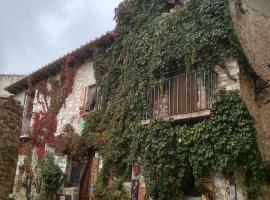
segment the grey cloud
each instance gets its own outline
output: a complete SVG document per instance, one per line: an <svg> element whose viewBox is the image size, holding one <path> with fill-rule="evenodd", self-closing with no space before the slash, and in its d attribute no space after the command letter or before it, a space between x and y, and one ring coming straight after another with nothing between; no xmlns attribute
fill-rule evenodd
<svg viewBox="0 0 270 200"><path fill-rule="evenodd" d="M105 0L101 1L97 0L48 0L44 1L30 0L25 1L19 0L0 0L0 22L1 26L0 31L0 73L27 74L37 69L41 66L61 56L67 52L76 48L88 41L94 39L105 32L113 29L115 25L113 21L114 13L114 8L119 4L121 0Z"/></svg>

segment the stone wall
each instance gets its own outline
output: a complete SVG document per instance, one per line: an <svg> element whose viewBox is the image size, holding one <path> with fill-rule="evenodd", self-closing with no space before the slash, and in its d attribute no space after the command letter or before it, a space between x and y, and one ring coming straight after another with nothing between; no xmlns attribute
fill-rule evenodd
<svg viewBox="0 0 270 200"><path fill-rule="evenodd" d="M22 109L19 102L13 99L0 97L0 200L7 200L9 193L12 193L13 186L18 156L18 150L19 136L21 125Z"/></svg>
<svg viewBox="0 0 270 200"><path fill-rule="evenodd" d="M0 74L0 97L6 97L10 96L10 92L9 94L8 92L4 90L4 88L21 79L26 76L22 75L12 75Z"/></svg>
<svg viewBox="0 0 270 200"><path fill-rule="evenodd" d="M93 62L87 59L78 69L75 76L73 88L71 93L66 99L65 103L59 111L57 118L57 126L56 135L63 133L63 128L68 124L72 125L76 133L80 134L81 132L80 123L81 119L80 112L80 91L81 87L95 85L96 81L95 80L93 66ZM55 156L55 160L57 164L61 167L62 171L65 171L67 164L67 156ZM33 112L38 112L43 109L41 105L37 99L37 90L36 92L33 104ZM35 148L32 155L32 167L36 166L38 162L37 154ZM16 99L23 100L24 98L25 91L16 95ZM60 80L60 74L56 74L56 75L50 78L53 80ZM38 100L44 102L44 98L43 95L40 95ZM49 82L47 83L47 87L50 91L51 87ZM34 196L38 196L35 193L35 188L32 189ZM47 98L48 103L50 103L50 97ZM33 124L33 119L30 123ZM47 150L51 148L47 148Z"/></svg>
<svg viewBox="0 0 270 200"><path fill-rule="evenodd" d="M65 105L62 107L58 114L57 119L57 130L56 134L60 134L62 132L65 125L70 124L72 125L76 133L81 133L80 122L81 117L80 116L80 91L81 87L94 85L96 83L94 75L93 64L94 63L89 60L84 62L80 67L76 73L72 93L67 97Z"/></svg>
<svg viewBox="0 0 270 200"><path fill-rule="evenodd" d="M216 173L215 174L211 174L210 179L210 181L214 184L215 198L217 200L229 200L230 192L230 187L234 187L235 189L236 198L234 199L241 200L247 200L248 198L248 196L246 192L245 183L245 177L244 172L240 171L235 171L235 175L234 173L235 179L235 181L232 185L229 180L220 174Z"/></svg>
<svg viewBox="0 0 270 200"><path fill-rule="evenodd" d="M57 128L56 135L58 135L62 133L65 126L65 125L70 124L74 128L75 132L80 134L81 133L80 122L81 117L80 114L80 89L85 86L89 86L94 85L96 84L93 67L93 62L89 60L86 60L79 68L76 73L74 80L74 83L73 88L71 93L66 99L65 103L59 111L58 115L57 116ZM43 109L42 108L41 104L37 102L37 94L34 99L33 108L33 112L38 112ZM25 93L21 93L16 95L16 99L21 100L23 96L21 96ZM61 75L57 75L51 78L55 80L59 80ZM42 95L40 95L39 100L44 102L44 99ZM51 89L51 87L50 83L46 83L49 90ZM50 97L47 98L48 103L50 103Z"/></svg>

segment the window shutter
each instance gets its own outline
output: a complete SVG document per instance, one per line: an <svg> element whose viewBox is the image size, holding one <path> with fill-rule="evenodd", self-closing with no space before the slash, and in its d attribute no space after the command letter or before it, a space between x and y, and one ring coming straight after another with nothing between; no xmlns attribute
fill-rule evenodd
<svg viewBox="0 0 270 200"><path fill-rule="evenodd" d="M89 87L88 88L87 92L86 95L87 93L85 104L85 109L88 111L94 110L95 109L96 101L97 94L96 85L94 85Z"/></svg>
<svg viewBox="0 0 270 200"><path fill-rule="evenodd" d="M96 86L92 86L94 87L89 88L88 94L88 98L90 109L93 110L95 109L97 94Z"/></svg>
<svg viewBox="0 0 270 200"><path fill-rule="evenodd" d="M31 101L29 101L27 107L26 117L31 118L33 109L33 102Z"/></svg>
<svg viewBox="0 0 270 200"><path fill-rule="evenodd" d="M86 95L87 89L87 87L83 86L85 87L81 87L80 90L80 108L82 109L84 107Z"/></svg>
<svg viewBox="0 0 270 200"><path fill-rule="evenodd" d="M31 118L33 109L33 104L34 98L32 96L26 95L25 101L24 112L24 116L28 118Z"/></svg>

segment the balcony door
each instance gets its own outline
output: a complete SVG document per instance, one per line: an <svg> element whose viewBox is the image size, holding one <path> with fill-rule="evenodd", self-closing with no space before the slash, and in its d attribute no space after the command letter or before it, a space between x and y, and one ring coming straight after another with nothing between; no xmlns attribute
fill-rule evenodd
<svg viewBox="0 0 270 200"><path fill-rule="evenodd" d="M210 98L212 91L216 88L217 76L208 69L203 69L203 70L186 73L173 72L166 80L162 80L158 85L150 88L147 92L147 99L149 103L149 109L146 113L145 118L152 118L169 116L173 116L196 112L205 110L210 109L211 105Z"/></svg>
<svg viewBox="0 0 270 200"><path fill-rule="evenodd" d="M188 74L184 74L176 76L170 79L168 83L169 87L169 115L171 116L194 112L198 111L198 87L197 82L196 73L190 73Z"/></svg>

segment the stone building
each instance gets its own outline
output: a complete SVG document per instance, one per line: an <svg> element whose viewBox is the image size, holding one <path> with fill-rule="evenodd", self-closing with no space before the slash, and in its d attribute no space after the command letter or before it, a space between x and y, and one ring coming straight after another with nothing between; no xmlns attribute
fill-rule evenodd
<svg viewBox="0 0 270 200"><path fill-rule="evenodd" d="M220 89L231 90L240 89L239 76L239 67L236 61L232 58L227 60L227 69L233 78L228 78L227 73L221 67L216 66L212 69L206 69L188 74L184 74L176 72L164 82L164 89L162 93L158 88L154 88L153 92L149 92L149 101L151 108L145 116L143 123L147 124L151 118L160 117L180 123L184 121L196 121L209 117L211 110L211 93ZM57 126L55 135L61 134L64 130L66 125L71 125L76 133L81 134L82 129L83 119L88 113L83 111L86 102L96 97L95 77L94 76L93 63L91 59L91 54L86 52L91 52L94 43L90 43L72 52L75 58L79 58L81 63L76 72L72 90L65 100L57 115ZM14 97L21 102L24 108L23 117L23 122L21 134L21 142L27 142L30 135L33 124L33 113L37 113L43 108L39 101L44 101L44 98L39 97L37 88L33 93L26 92L29 88L29 78L36 86L44 80L60 80L61 73L66 57L65 56L43 67L37 71L19 81L14 83L5 89L16 96ZM73 199L82 198L89 195L89 192L97 179L98 173L102 165L102 161L97 151L90 160L80 169L74 168L74 173L79 173L79 180L73 180L69 187L63 188L60 192L62 196L68 197L70 195ZM231 187L228 181L219 174L212 174L208 179L215 189L213 192L218 199L222 199L225 194L224 188ZM133 169L131 179L134 181L139 180L139 199L143 199L146 189L143 176L143 172L135 173ZM71 162L65 157L56 157L58 163L62 169L69 176L73 175L72 168L67 164ZM244 193L237 184L237 189L236 194L239 200L244 199ZM32 159L32 169L37 164L37 153L34 149ZM126 182L124 185L130 197L131 191L132 182ZM26 155L21 155L17 166L21 164ZM31 195L37 195L37 189L32 187ZM52 88L51 82L47 81L46 88ZM90 106L90 112L96 108ZM82 188L87 189L82 193ZM52 97L48 96L49 100ZM91 175L86 173L88 171Z"/></svg>
<svg viewBox="0 0 270 200"><path fill-rule="evenodd" d="M237 36L249 61L257 75L257 78L251 77L239 70L236 62L231 62L227 63L227 67L237 80L237 82L228 82L226 75L222 73L218 68L213 70L218 73L217 77L216 89L223 88L227 90L235 89L239 89L242 99L246 104L250 113L255 120L255 126L257 133L257 142L264 161L269 162L270 156L270 120L269 116L270 112L270 41L270 1L266 0L257 0L259 1L245 0L241 0L242 12L237 8L234 0L229 0L230 8L230 12ZM245 182L243 173L238 170L237 175L236 187L230 185L229 181L219 174L211 174L207 181L212 183L215 195L215 199L239 199L237 200L247 199L246 191L242 190L241 186ZM172 101L174 97L169 99L168 92L162 95L158 95L159 98L154 97L151 117L161 115L168 119L176 120L180 121L189 118L189 120L195 119L194 117L205 117L209 114L205 111L199 111L196 115L195 113L175 115L174 108L168 108L175 104ZM145 192L142 173L138 173L136 177L133 172L133 179L139 179L141 184L139 190L139 196L141 191ZM270 199L269 185L263 185L263 199ZM231 190L236 191L236 198L231 198L225 196L226 190ZM203 102L200 98L206 98L200 91L200 95L199 102ZM181 111L181 105L176 105L177 109ZM131 183L127 183L125 187L130 188ZM197 199L188 197L186 199ZM207 110L212 110L206 106ZM198 104L192 104L196 107ZM168 81L174 82L172 79Z"/></svg>
<svg viewBox="0 0 270 200"><path fill-rule="evenodd" d="M269 117L267 117L269 112L269 92L266 87L264 91L256 97L256 83L249 77L244 76L240 71L236 60L229 57L226 64L227 72L217 65L212 69L207 69L186 74L180 72L176 72L170 77L164 81L162 90L158 87L154 87L148 92L149 110L144 117L143 123L146 124L153 118L160 117L172 121L177 124L186 122L193 123L208 118L211 114L211 94L217 90L239 90L250 111L256 122L256 127L258 134L258 141L264 160L269 160ZM268 1L262 0L257 4L249 0L243 0L243 9L247 11L246 14L242 14L236 13L234 5L231 5L231 11L238 35L243 44L244 49L250 59L255 71L259 74L262 81L257 80L257 84L269 84L269 71L268 67L269 51L269 14L267 11ZM72 92L69 94L57 115L57 127L54 135L61 135L67 124L71 125L76 133L81 134L83 123L83 118L88 114L84 108L88 107L88 112L95 109L90 105L84 105L87 103L96 101L89 100L95 98L97 92L91 55L92 49L95 45L99 45L102 40L91 42L72 52L75 58L79 59L81 63L75 75ZM26 92L29 87L29 78L31 78L32 83L36 85L44 80L52 79L55 80L60 80L60 73L65 62L66 55L43 67L29 76L5 88L11 93L24 105L24 115L21 141L27 141L33 124L33 118L32 113L39 112L42 108L39 102L37 90L29 96ZM72 187L62 188L61 195L66 197L71 196L75 199L87 199L94 183L97 179L99 169L102 167L102 160L96 151L95 153L81 169L72 169L68 163L68 159L64 157L58 157L57 160L61 166L63 171L69 176L74 172L79 174L80 179L70 183ZM232 185L226 178L219 174L213 173L205 179L205 185L212 193L216 200L231 199L245 200L247 197L246 191L242 187L244 181L244 176L241 171L236 171L237 181ZM146 192L146 188L142 169L138 170L138 166L133 166L131 173L131 179L124 184L127 193L131 196L131 188L136 184L138 193L137 199L143 200ZM193 200L207 197L197 197L186 196L186 199ZM35 150L32 165L34 166L36 162ZM265 193L269 192L269 188L264 187ZM36 188L32 188L32 194L36 193ZM47 81L47 88L53 87ZM259 40L252 40L259 35ZM228 71L232 78L228 78ZM257 31L265 29L265 32ZM265 198L270 197L266 194ZM106 44L111 41L105 41Z"/></svg>
<svg viewBox="0 0 270 200"><path fill-rule="evenodd" d="M45 101L50 104L52 96L48 94L46 101L40 90L35 87L46 81L45 88L52 92L53 83L62 81L63 72L63 66L70 55L80 64L69 67L76 69L73 77L66 77L67 80L74 79L70 92L66 97L57 114L56 119L57 125L54 134L56 137L63 133L67 126L72 127L75 133L80 135L83 127L84 116L85 117L96 109L96 100L97 94L96 83L94 75L93 62L91 59L92 48L96 45L102 45L103 41L102 37L99 39L82 46L74 51L42 67L29 75L5 88L9 93L13 94L18 101L23 105L23 116L20 140L22 146L27 144L33 136L32 134L36 113L39 113L43 108ZM59 193L58 198L62 195L75 200L80 196L89 195L89 188L93 185L93 181L96 181L100 163L102 162L99 157L98 152L95 152L92 157L87 160L79 167L73 167L72 161L65 156L55 156L56 161L69 181L68 186L63 188ZM27 173L25 168L23 172L18 170L25 167L25 160L31 160L31 171L35 172L35 168L38 161L37 148L33 148L30 155L25 152L21 152L17 166L17 176L15 180L15 194L19 192L23 181L21 177ZM23 195L27 196L38 197L40 190L32 185L30 188L23 189ZM86 190L80 192L79 187L83 179L83 186ZM29 92L32 86L36 89ZM89 169L92 172L90 177L88 173ZM54 149L46 147L50 151ZM30 181L35 181L34 178Z"/></svg>

